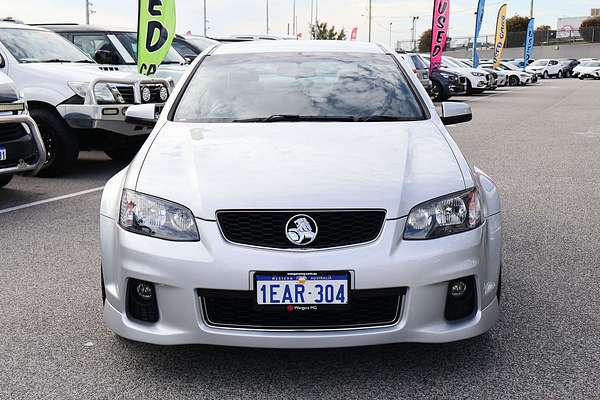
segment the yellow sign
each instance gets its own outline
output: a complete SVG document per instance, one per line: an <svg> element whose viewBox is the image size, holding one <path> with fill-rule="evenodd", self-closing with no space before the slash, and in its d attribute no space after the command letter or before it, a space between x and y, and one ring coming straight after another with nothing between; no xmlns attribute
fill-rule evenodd
<svg viewBox="0 0 600 400"><path fill-rule="evenodd" d="M494 53L494 69L499 68L501 62L507 34L506 24L507 14L507 4L505 4L500 7L498 14L496 34L496 39Z"/></svg>

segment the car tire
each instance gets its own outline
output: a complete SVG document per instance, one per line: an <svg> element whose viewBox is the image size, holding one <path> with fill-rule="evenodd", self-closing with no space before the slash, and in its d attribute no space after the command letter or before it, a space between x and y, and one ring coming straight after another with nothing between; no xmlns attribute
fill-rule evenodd
<svg viewBox="0 0 600 400"><path fill-rule="evenodd" d="M11 181L13 177L13 175L4 175L0 176L0 188L2 188L8 185Z"/></svg>
<svg viewBox="0 0 600 400"><path fill-rule="evenodd" d="M549 79L550 77L548 71L544 71L543 75L542 76L543 79Z"/></svg>
<svg viewBox="0 0 600 400"><path fill-rule="evenodd" d="M516 76L510 76L509 79L509 86L519 86L520 81L518 77Z"/></svg>
<svg viewBox="0 0 600 400"><path fill-rule="evenodd" d="M445 98L443 89L442 85L438 82L433 80L432 84L431 93L432 100L435 102L440 102L445 100Z"/></svg>
<svg viewBox="0 0 600 400"><path fill-rule="evenodd" d="M466 94L470 96L471 95L473 95L473 88L471 83L468 79L467 82L467 89Z"/></svg>
<svg viewBox="0 0 600 400"><path fill-rule="evenodd" d="M77 160L79 152L79 141L77 137L66 124L59 115L54 112L47 109L39 108L33 108L29 111L31 116L37 124L45 145L47 153L47 160L42 169L37 175L44 177L52 177L61 175L68 171Z"/></svg>
<svg viewBox="0 0 600 400"><path fill-rule="evenodd" d="M563 78L563 74L562 69L560 72L559 70L557 77L558 79L562 79Z"/></svg>
<svg viewBox="0 0 600 400"><path fill-rule="evenodd" d="M499 278L498 279L497 296L498 303L500 304L501 300L502 290L502 263L500 266Z"/></svg>

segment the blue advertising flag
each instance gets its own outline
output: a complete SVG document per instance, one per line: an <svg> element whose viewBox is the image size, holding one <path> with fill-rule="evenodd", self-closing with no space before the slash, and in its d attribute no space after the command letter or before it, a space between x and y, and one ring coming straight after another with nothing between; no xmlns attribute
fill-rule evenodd
<svg viewBox="0 0 600 400"><path fill-rule="evenodd" d="M525 45L524 60L523 67L523 71L529 65L529 61L532 55L535 39L535 19L530 19L528 26L527 35L526 34Z"/></svg>
<svg viewBox="0 0 600 400"><path fill-rule="evenodd" d="M477 51L477 43L481 28L484 15L485 7L485 0L479 0L476 17L475 35L473 41L473 68L478 68L480 60Z"/></svg>

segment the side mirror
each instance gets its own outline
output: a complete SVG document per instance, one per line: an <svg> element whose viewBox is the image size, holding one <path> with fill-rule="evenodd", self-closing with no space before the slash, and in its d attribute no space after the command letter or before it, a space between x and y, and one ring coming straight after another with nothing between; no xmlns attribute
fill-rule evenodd
<svg viewBox="0 0 600 400"><path fill-rule="evenodd" d="M4 68L6 65L4 57L0 54L0 68Z"/></svg>
<svg viewBox="0 0 600 400"><path fill-rule="evenodd" d="M472 121L472 113L471 108L468 104L459 102L443 102L441 105L442 110L440 115L442 122L446 125L457 124Z"/></svg>
<svg viewBox="0 0 600 400"><path fill-rule="evenodd" d="M151 127L155 127L158 117L155 104L142 104L140 105L133 105L128 108L126 112L126 116L125 121L132 124L137 125Z"/></svg>

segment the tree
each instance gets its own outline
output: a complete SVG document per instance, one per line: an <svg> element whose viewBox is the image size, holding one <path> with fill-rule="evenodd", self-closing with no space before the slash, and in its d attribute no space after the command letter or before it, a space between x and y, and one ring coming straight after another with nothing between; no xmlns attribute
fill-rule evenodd
<svg viewBox="0 0 600 400"><path fill-rule="evenodd" d="M514 15L516 16L511 17L506 20L507 30L507 34L505 46L507 48L521 47L525 45L524 44L530 18L518 15Z"/></svg>
<svg viewBox="0 0 600 400"><path fill-rule="evenodd" d="M421 35L418 42L418 46L419 52L423 53L427 53L431 51L432 35L432 29L427 29L429 30L424 31Z"/></svg>
<svg viewBox="0 0 600 400"><path fill-rule="evenodd" d="M552 28L548 25L541 25L536 28L537 31L542 31L546 32L552 30Z"/></svg>
<svg viewBox="0 0 600 400"><path fill-rule="evenodd" d="M507 32L525 32L527 31L530 18L518 15L514 15L516 16L511 17L506 20Z"/></svg>
<svg viewBox="0 0 600 400"><path fill-rule="evenodd" d="M335 26L331 26L331 28L328 28L328 24L325 22L320 22L313 26L311 30L311 35L314 39L319 40L346 40L347 36L343 27L339 32L336 31Z"/></svg>
<svg viewBox="0 0 600 400"><path fill-rule="evenodd" d="M586 41L591 42L600 42L600 16L595 16L587 19L583 21L579 29L580 34Z"/></svg>
<svg viewBox="0 0 600 400"><path fill-rule="evenodd" d="M417 46L420 53L428 53L431 51L432 39L432 29L427 29L429 30L424 31L419 38ZM451 38L447 36L446 41L444 48L444 51L449 48L451 42Z"/></svg>

